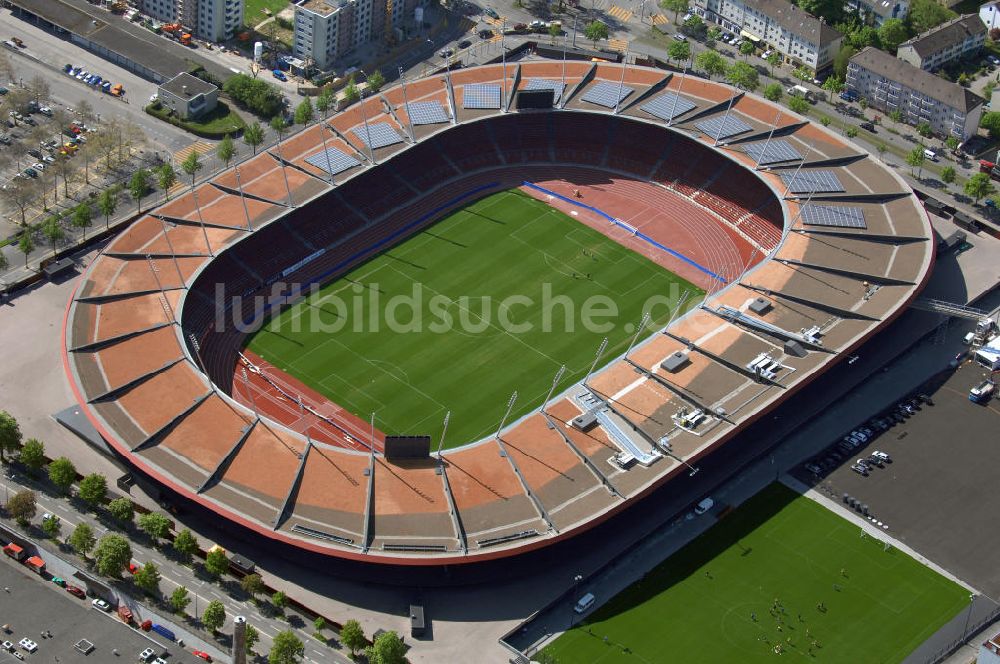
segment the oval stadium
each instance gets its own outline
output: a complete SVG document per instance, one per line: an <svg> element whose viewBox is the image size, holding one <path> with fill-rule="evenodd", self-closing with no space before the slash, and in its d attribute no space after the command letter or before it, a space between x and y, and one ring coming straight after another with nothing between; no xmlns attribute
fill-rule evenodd
<svg viewBox="0 0 1000 664"><path fill-rule="evenodd" d="M935 257L929 218L907 184L879 161L828 129L728 85L650 68L587 62L526 61L462 69L389 88L309 126L149 211L107 245L82 277L67 308L63 348L66 373L83 412L129 466L180 501L202 506L241 534L289 551L387 567L443 567L510 558L569 540L634 506L739 441L739 434L835 365L896 317L922 289Z"/></svg>

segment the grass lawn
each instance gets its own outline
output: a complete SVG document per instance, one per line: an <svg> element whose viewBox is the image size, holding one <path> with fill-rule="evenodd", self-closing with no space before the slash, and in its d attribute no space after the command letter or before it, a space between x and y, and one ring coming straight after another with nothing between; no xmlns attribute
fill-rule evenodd
<svg viewBox="0 0 1000 664"><path fill-rule="evenodd" d="M899 662L948 620L969 605L968 591L892 547L886 552L882 543L870 537L862 538L860 529L825 508L779 484L772 484L706 533L662 563L643 580L622 592L587 618L585 623L558 638L547 650L560 664L630 662L774 662L778 656L773 649L782 644L781 662ZM776 599L781 609L773 610Z"/></svg>
<svg viewBox="0 0 1000 664"><path fill-rule="evenodd" d="M651 296L673 296L673 304L686 289L691 291L689 302L698 302L701 291L682 279L545 204L514 190L482 198L362 265L271 321L249 341L249 349L365 419L374 411L379 428L389 434L431 434L436 446L446 411L452 411L446 445L456 447L494 432L513 390L520 394L512 415L521 415L539 407L560 365L567 365L562 388L585 375L604 336L609 339L604 361L624 352ZM598 296L604 304L617 304L617 315L594 320L607 328L583 329L583 303ZM664 324L670 316L667 304L652 307L653 323ZM412 307L394 301L415 292L420 300Z"/></svg>
<svg viewBox="0 0 1000 664"><path fill-rule="evenodd" d="M170 109L156 102L146 106L146 112L153 116L177 126L198 136L215 139L222 139L227 133L235 137L247 126L241 116L229 107L226 103L219 101L215 109L197 120L191 119L184 120L171 114Z"/></svg>
<svg viewBox="0 0 1000 664"><path fill-rule="evenodd" d="M290 5L289 0L245 0L244 13L244 21L246 25L252 27L269 17L264 14L263 9L271 10L272 16L276 16L279 12Z"/></svg>

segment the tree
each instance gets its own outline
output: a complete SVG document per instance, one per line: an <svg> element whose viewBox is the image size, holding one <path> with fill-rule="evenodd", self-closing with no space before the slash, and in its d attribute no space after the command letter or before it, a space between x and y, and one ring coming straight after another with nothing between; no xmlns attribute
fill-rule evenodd
<svg viewBox="0 0 1000 664"><path fill-rule="evenodd" d="M329 88L324 88L318 96L317 95L315 106L316 110L320 112L325 120L327 116L328 111L332 104L332 94Z"/></svg>
<svg viewBox="0 0 1000 664"><path fill-rule="evenodd" d="M788 106L792 111L801 115L807 115L811 107L809 103L803 97L797 96L791 96L788 101Z"/></svg>
<svg viewBox="0 0 1000 664"><path fill-rule="evenodd" d="M891 120L897 125L902 122L903 118L903 113L899 109L895 109L888 114Z"/></svg>
<svg viewBox="0 0 1000 664"><path fill-rule="evenodd" d="M174 613L179 614L183 614L188 606L192 601L188 590L183 586L178 586L171 595L170 600L170 606Z"/></svg>
<svg viewBox="0 0 1000 664"><path fill-rule="evenodd" d="M887 150L887 146L884 143L880 142L876 144L875 149L878 154L880 162L881 160L882 162L884 154Z"/></svg>
<svg viewBox="0 0 1000 664"><path fill-rule="evenodd" d="M862 25L847 34L845 40L849 45L859 50L869 46L873 46L878 47L879 43L877 28L867 25Z"/></svg>
<svg viewBox="0 0 1000 664"><path fill-rule="evenodd" d="M792 73L793 77L794 77L804 82L809 82L813 80L813 74L812 70L807 67L803 65L795 68Z"/></svg>
<svg viewBox="0 0 1000 664"><path fill-rule="evenodd" d="M679 63L685 62L690 59L691 53L690 45L688 42L675 40L671 42L668 48L668 58Z"/></svg>
<svg viewBox="0 0 1000 664"><path fill-rule="evenodd" d="M25 267L27 266L29 254L35 250L35 246L31 231L26 228L19 237L18 244L18 250L25 255Z"/></svg>
<svg viewBox="0 0 1000 664"><path fill-rule="evenodd" d="M322 632L327 626L326 619L322 616L317 616L313 623L314 629L318 632Z"/></svg>
<svg viewBox="0 0 1000 664"><path fill-rule="evenodd" d="M844 5L836 0L800 0L799 4L800 8L810 14L824 18L828 24L832 24L839 23L844 17Z"/></svg>
<svg viewBox="0 0 1000 664"><path fill-rule="evenodd" d="M895 52L899 45L908 38L909 34L904 23L901 19L893 18L885 20L878 30L879 41L884 49L891 52Z"/></svg>
<svg viewBox="0 0 1000 664"><path fill-rule="evenodd" d="M304 646L300 639L290 630L286 630L279 633L274 637L272 647L268 656L268 664L298 664L304 655Z"/></svg>
<svg viewBox="0 0 1000 664"><path fill-rule="evenodd" d="M134 574L133 579L135 585L147 593L154 596L159 593L159 585L161 576L155 563L151 562L147 562Z"/></svg>
<svg viewBox="0 0 1000 664"><path fill-rule="evenodd" d="M360 92L357 86L354 75L352 73L344 89L344 98L346 103L349 104L356 102L360 97Z"/></svg>
<svg viewBox="0 0 1000 664"><path fill-rule="evenodd" d="M773 77L773 73L774 67L779 66L782 62L783 56L778 50L774 50L767 56L766 61L769 66L769 76Z"/></svg>
<svg viewBox="0 0 1000 664"><path fill-rule="evenodd" d="M8 452L12 453L20 448L21 444L22 436L18 423L14 417L6 411L0 411L0 461L4 461L4 453Z"/></svg>
<svg viewBox="0 0 1000 664"><path fill-rule="evenodd" d="M250 655L254 654L254 649L260 638L259 631L251 624L247 623L245 627L245 643L246 653Z"/></svg>
<svg viewBox="0 0 1000 664"><path fill-rule="evenodd" d="M707 36L707 27L704 21L698 15L693 15L684 21L680 29L681 32L693 38L701 40Z"/></svg>
<svg viewBox="0 0 1000 664"><path fill-rule="evenodd" d="M229 571L229 561L224 550L216 548L207 553L204 565L205 571L217 579Z"/></svg>
<svg viewBox="0 0 1000 664"><path fill-rule="evenodd" d="M261 575L256 573L252 573L245 576L241 581L241 588L252 597L264 592L265 588Z"/></svg>
<svg viewBox="0 0 1000 664"><path fill-rule="evenodd" d="M288 602L287 597L284 592L279 590L275 592L272 596L271 601L275 608L283 612Z"/></svg>
<svg viewBox="0 0 1000 664"><path fill-rule="evenodd" d="M312 103L307 96L296 108L294 114L294 120L296 124L305 125L309 124L314 119L314 111Z"/></svg>
<svg viewBox="0 0 1000 664"><path fill-rule="evenodd" d="M177 552L186 562L190 560L194 554L198 549L198 544L196 539L190 530L186 528L177 533L173 541L173 547Z"/></svg>
<svg viewBox="0 0 1000 664"><path fill-rule="evenodd" d="M945 139L945 143L946 147L953 151L958 149L959 144L960 146L960 141L957 136L950 135Z"/></svg>
<svg viewBox="0 0 1000 664"><path fill-rule="evenodd" d="M71 222L74 227L83 229L83 239L86 240L86 230L92 223L92 211L89 204L85 202L80 202L73 210Z"/></svg>
<svg viewBox="0 0 1000 664"><path fill-rule="evenodd" d="M45 457L44 444L37 439L31 438L26 441L20 451L19 456L19 460L33 473L41 469L45 462Z"/></svg>
<svg viewBox="0 0 1000 664"><path fill-rule="evenodd" d="M93 549L96 543L96 538L92 527L87 522L80 522L74 529L69 539L69 544L78 554L86 558Z"/></svg>
<svg viewBox="0 0 1000 664"><path fill-rule="evenodd" d="M825 127L827 127L831 124L832 120L829 116L824 115L822 116L821 116L819 120L821 124Z"/></svg>
<svg viewBox="0 0 1000 664"><path fill-rule="evenodd" d="M712 50L704 50L695 57L695 64L697 68L703 71L711 80L714 76L723 75L726 71L726 62L720 54Z"/></svg>
<svg viewBox="0 0 1000 664"><path fill-rule="evenodd" d="M156 175L158 185L164 194L164 200L169 199L169 190L177 181L177 173L173 166L169 162L165 162L154 170Z"/></svg>
<svg viewBox="0 0 1000 664"><path fill-rule="evenodd" d="M140 530L144 532L153 540L154 546L162 539L166 538L169 534L171 526L171 522L164 514L157 512L152 512L141 515L138 519L137 524Z"/></svg>
<svg viewBox="0 0 1000 664"><path fill-rule="evenodd" d="M54 257L57 250L57 243L61 240L65 238L65 232L59 222L59 218L53 215L46 218L42 225L42 232L51 243Z"/></svg>
<svg viewBox="0 0 1000 664"><path fill-rule="evenodd" d="M722 35L722 31L720 27L716 25L712 25L707 31L707 39L712 42L717 42Z"/></svg>
<svg viewBox="0 0 1000 664"><path fill-rule="evenodd" d="M992 111L983 114L979 125L987 130L991 138L1000 138L1000 111Z"/></svg>
<svg viewBox="0 0 1000 664"><path fill-rule="evenodd" d="M845 134L848 138L853 138L857 136L859 132L858 127L851 126L846 129Z"/></svg>
<svg viewBox="0 0 1000 664"><path fill-rule="evenodd" d="M148 191L150 174L146 169L139 169L132 174L129 183L129 191L134 200L137 202L137 212L141 210L141 201Z"/></svg>
<svg viewBox="0 0 1000 664"><path fill-rule="evenodd" d="M220 160L223 161L227 168L234 157L236 153L234 142L230 134L227 133L217 147L217 155Z"/></svg>
<svg viewBox="0 0 1000 664"><path fill-rule="evenodd" d="M17 523L23 527L35 516L37 507L35 492L28 490L21 490L9 499L6 505L6 509L9 515L17 521Z"/></svg>
<svg viewBox="0 0 1000 664"><path fill-rule="evenodd" d="M2 190L2 198L12 207L17 208L20 214L22 227L26 225L26 214L28 209L35 204L38 196L37 190L39 186L35 181L22 179L19 178L8 184L6 188Z"/></svg>
<svg viewBox="0 0 1000 664"><path fill-rule="evenodd" d="M405 664L405 658L406 648L402 640L395 631L386 631L379 635L375 640L373 644L366 649L366 653L370 664Z"/></svg>
<svg viewBox="0 0 1000 664"><path fill-rule="evenodd" d="M955 168L951 166L948 166L942 169L941 176L941 180L947 184L951 184L955 182L956 178L956 172Z"/></svg>
<svg viewBox="0 0 1000 664"><path fill-rule="evenodd" d="M948 20L957 16L957 14L934 0L914 0L911 4L908 19L914 34L920 34Z"/></svg>
<svg viewBox="0 0 1000 664"><path fill-rule="evenodd" d="M585 37L593 42L595 49L597 41L607 39L609 34L608 26L604 23L595 19L585 27Z"/></svg>
<svg viewBox="0 0 1000 664"><path fill-rule="evenodd" d="M687 12L689 8L688 0L660 0L659 5L661 8L667 11L673 12L673 22L676 26L677 19L681 12Z"/></svg>
<svg viewBox="0 0 1000 664"><path fill-rule="evenodd" d="M203 167L203 165L200 160L200 156L197 151L191 151L181 164L182 170L191 177L191 186L194 187L197 174Z"/></svg>
<svg viewBox="0 0 1000 664"><path fill-rule="evenodd" d="M262 117L268 119L280 113L283 105L283 98L280 90L266 81L256 79L244 74L238 74L229 78L223 86L223 89L229 97L233 99L237 105Z"/></svg>
<svg viewBox="0 0 1000 664"><path fill-rule="evenodd" d="M756 46L751 40L747 40L740 44L739 50L742 55L744 55L744 59L747 60L749 55L753 54L756 50Z"/></svg>
<svg viewBox="0 0 1000 664"><path fill-rule="evenodd" d="M845 80L847 68L850 60L857 52L855 48L849 45L843 45L835 56L833 62L833 70L835 75Z"/></svg>
<svg viewBox="0 0 1000 664"><path fill-rule="evenodd" d="M48 475L51 482L64 493L68 492L73 483L76 479L77 473L74 465L67 457L59 457L51 462L48 467Z"/></svg>
<svg viewBox="0 0 1000 664"><path fill-rule="evenodd" d="M134 516L134 508L132 502L128 498L123 497L112 500L107 507L109 513L115 520L124 525L132 523Z"/></svg>
<svg viewBox="0 0 1000 664"><path fill-rule="evenodd" d="M784 91L782 85L779 83L772 83L765 86L763 90L763 96L767 99L773 102L777 102L782 98Z"/></svg>
<svg viewBox="0 0 1000 664"><path fill-rule="evenodd" d="M259 122L254 122L244 130L243 138L244 142L252 148L254 156L256 153L256 148L264 142L264 130Z"/></svg>
<svg viewBox="0 0 1000 664"><path fill-rule="evenodd" d="M846 87L843 81L838 77L834 75L830 75L823 83L822 88L828 93L827 98L828 102L832 100L832 95L841 93Z"/></svg>
<svg viewBox="0 0 1000 664"><path fill-rule="evenodd" d="M132 558L132 551L128 540L120 535L112 533L105 535L99 540L95 554L95 558L98 572L103 575L114 578L119 578L123 570L126 569Z"/></svg>
<svg viewBox="0 0 1000 664"><path fill-rule="evenodd" d="M368 89L373 93L378 93L385 83L385 79L380 70L376 69L372 74L367 77ZM555 27L558 29L558 26L552 26Z"/></svg>
<svg viewBox="0 0 1000 664"><path fill-rule="evenodd" d="M9 265L6 255L0 250L0 271L4 271L8 269Z"/></svg>
<svg viewBox="0 0 1000 664"><path fill-rule="evenodd" d="M755 68L745 62L735 62L728 70L726 76L728 81L737 87L751 93L759 87L759 77Z"/></svg>
<svg viewBox="0 0 1000 664"><path fill-rule="evenodd" d="M966 182L964 186L964 190L965 194L973 198L976 205L982 197L992 195L996 190L988 174L979 172L972 175Z"/></svg>
<svg viewBox="0 0 1000 664"><path fill-rule="evenodd" d="M52 539L56 539L61 529L61 525L59 517L51 514L43 519L41 526L43 531L48 538Z"/></svg>
<svg viewBox="0 0 1000 664"><path fill-rule="evenodd" d="M562 34L562 30L561 26L557 23L554 22L549 25L548 31L551 38L551 42L555 44L555 39Z"/></svg>
<svg viewBox="0 0 1000 664"><path fill-rule="evenodd" d="M906 158L906 162L911 168L911 176L913 173L913 169L917 167L918 171L916 176L919 180L920 176L921 178L922 168L926 158L924 152L924 148L918 146L909 152Z"/></svg>
<svg viewBox="0 0 1000 664"><path fill-rule="evenodd" d="M207 629L214 635L224 624L226 617L225 607L219 600L213 600L205 608L201 618L203 626Z"/></svg>
<svg viewBox="0 0 1000 664"><path fill-rule="evenodd" d="M929 123L923 122L917 125L916 130L919 135L925 138L929 138L933 136L933 131Z"/></svg>
<svg viewBox="0 0 1000 664"><path fill-rule="evenodd" d="M117 195L112 189L104 189L98 197L98 209L103 216L104 214L106 221L106 228L109 228L110 221L110 217L116 210L118 202Z"/></svg>
<svg viewBox="0 0 1000 664"><path fill-rule="evenodd" d="M101 504L105 500L107 492L107 482L105 477L98 473L92 473L83 478L80 483L78 491L79 496L92 507L96 507Z"/></svg>
<svg viewBox="0 0 1000 664"><path fill-rule="evenodd" d="M361 650L368 644L359 622L353 619L345 621L341 629L340 639L344 646L348 647L353 657L357 651Z"/></svg>
<svg viewBox="0 0 1000 664"><path fill-rule="evenodd" d="M276 133L278 142L282 140L284 130L287 128L287 124L282 116L276 116L271 120L270 125L271 129Z"/></svg>

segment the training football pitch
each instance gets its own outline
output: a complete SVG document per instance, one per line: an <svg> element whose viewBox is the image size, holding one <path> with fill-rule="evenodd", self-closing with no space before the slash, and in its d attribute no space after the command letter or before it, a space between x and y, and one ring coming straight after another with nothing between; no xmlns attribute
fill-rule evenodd
<svg viewBox="0 0 1000 664"><path fill-rule="evenodd" d="M861 529L781 484L773 484L660 565L640 582L628 588L545 649L559 664L630 662L899 662L941 626L970 604L968 591L901 552L871 537L861 537Z"/></svg>
<svg viewBox="0 0 1000 664"><path fill-rule="evenodd" d="M567 367L560 389L585 376L604 337L609 338L604 363L625 351L645 310L652 314L645 336L666 323L685 290L689 307L704 291L559 211L514 189L485 197L448 216L341 277L267 323L248 343L249 349L365 420L374 411L378 428L388 434L431 435L436 448L446 412L451 412L445 446L452 447L476 440L494 432L514 391L519 393L509 421L540 406L561 364Z"/></svg>

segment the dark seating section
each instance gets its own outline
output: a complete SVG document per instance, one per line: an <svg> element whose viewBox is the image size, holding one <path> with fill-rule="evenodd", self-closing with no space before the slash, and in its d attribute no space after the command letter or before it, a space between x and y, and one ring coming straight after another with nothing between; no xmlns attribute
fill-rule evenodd
<svg viewBox="0 0 1000 664"><path fill-rule="evenodd" d="M781 206L763 183L748 172L685 137L648 124L592 113L544 113L515 114L459 125L431 137L399 155L383 167L362 172L349 181L246 238L214 259L193 283L183 311L184 331L199 338L212 380L224 390L231 386L234 363L248 328L231 321L250 322L267 314L258 295L271 296L274 282L325 283L477 197L531 180L573 177L575 182L604 181L600 167L631 173L643 181L651 177L709 207L764 247L773 247L780 238ZM224 285L226 324L217 329L216 283ZM469 198L460 198L480 187L485 188ZM290 267L296 268L285 276L281 273Z"/></svg>

